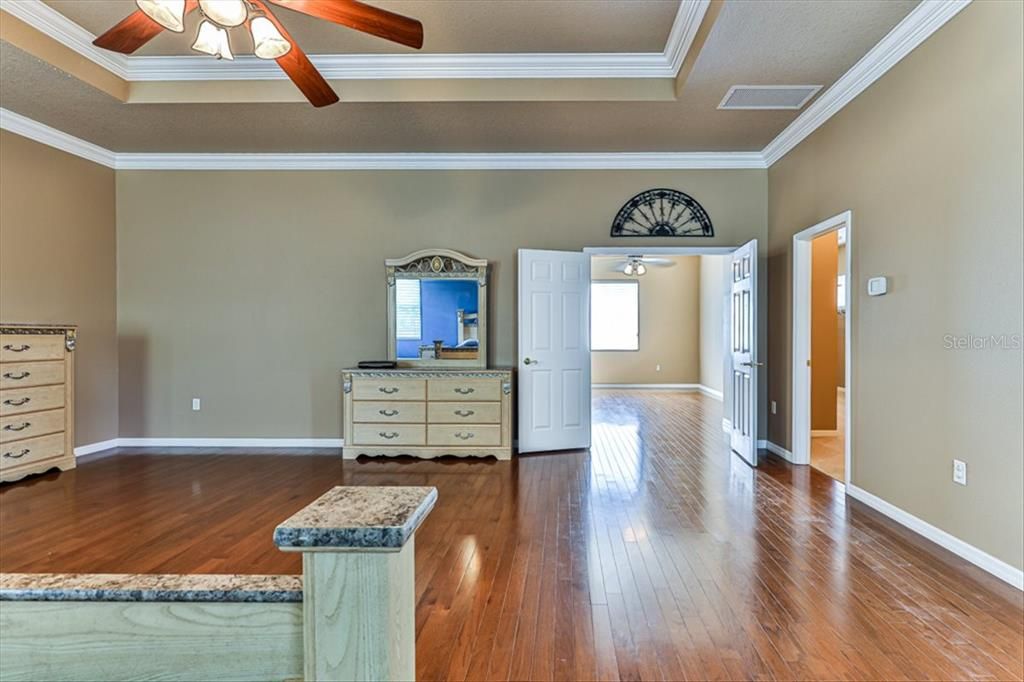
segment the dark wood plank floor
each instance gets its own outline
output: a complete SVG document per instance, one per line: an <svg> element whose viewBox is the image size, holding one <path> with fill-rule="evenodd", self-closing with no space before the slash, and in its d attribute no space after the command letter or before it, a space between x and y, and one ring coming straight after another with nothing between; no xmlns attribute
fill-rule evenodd
<svg viewBox="0 0 1024 682"><path fill-rule="evenodd" d="M434 485L441 499L416 538L418 665L419 679L583 680L600 679L1020 679L1024 673L1024 601L1019 593L844 496L842 486L821 473L771 459L755 472L730 455L722 440L720 404L694 394L597 392L592 451L521 457L510 463L455 461L342 461L336 455L232 454L119 454L86 462L76 470L7 485L0 492L0 570L12 572L300 572L299 556L277 552L270 541L273 526L333 485Z"/></svg>

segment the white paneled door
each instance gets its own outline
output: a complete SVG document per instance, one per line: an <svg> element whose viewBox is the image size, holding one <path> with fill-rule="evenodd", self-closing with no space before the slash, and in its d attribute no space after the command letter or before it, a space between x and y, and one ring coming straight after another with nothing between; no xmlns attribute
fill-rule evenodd
<svg viewBox="0 0 1024 682"><path fill-rule="evenodd" d="M519 318L518 363L519 402L518 415L518 451L529 452L590 448L591 438L590 291L590 256L583 253L520 249L518 262L518 312Z"/></svg>
<svg viewBox="0 0 1024 682"><path fill-rule="evenodd" d="M731 294L730 298L732 371L732 416L731 449L753 466L757 466L758 460L757 445L757 389L758 369L762 364L757 361L757 241L753 240L734 251L731 266Z"/></svg>

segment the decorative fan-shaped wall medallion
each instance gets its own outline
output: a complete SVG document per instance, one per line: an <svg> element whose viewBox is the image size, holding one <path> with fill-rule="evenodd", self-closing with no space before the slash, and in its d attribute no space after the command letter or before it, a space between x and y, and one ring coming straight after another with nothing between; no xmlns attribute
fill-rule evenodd
<svg viewBox="0 0 1024 682"><path fill-rule="evenodd" d="M707 212L698 202L685 193L676 190L660 188L644 191L631 198L620 210L616 216L611 229L611 237L714 237L713 227Z"/></svg>

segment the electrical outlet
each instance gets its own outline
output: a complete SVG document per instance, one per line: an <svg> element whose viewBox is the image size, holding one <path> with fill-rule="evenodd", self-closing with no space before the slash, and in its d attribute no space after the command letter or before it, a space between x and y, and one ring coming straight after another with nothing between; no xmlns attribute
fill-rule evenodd
<svg viewBox="0 0 1024 682"><path fill-rule="evenodd" d="M967 484L967 463L961 460L953 459L953 481L958 484L966 486Z"/></svg>
<svg viewBox="0 0 1024 682"><path fill-rule="evenodd" d="M773 399L770 403L770 409L772 415L777 414L777 402Z"/></svg>
<svg viewBox="0 0 1024 682"><path fill-rule="evenodd" d="M659 372L661 371L661 366L662 365L658 364L656 366L656 371Z"/></svg>
<svg viewBox="0 0 1024 682"><path fill-rule="evenodd" d="M195 411L200 411L201 407L201 402L200 398L193 398L192 401L192 410Z"/></svg>

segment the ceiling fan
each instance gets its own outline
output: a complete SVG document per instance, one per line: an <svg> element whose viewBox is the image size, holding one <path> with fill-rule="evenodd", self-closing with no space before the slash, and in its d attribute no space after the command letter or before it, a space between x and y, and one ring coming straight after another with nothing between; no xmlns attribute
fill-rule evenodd
<svg viewBox="0 0 1024 682"><path fill-rule="evenodd" d="M610 269L614 271L621 272L626 275L638 277L645 275L649 267L673 267L676 263L672 260L667 258L649 257L641 255L628 255L623 258L615 260L610 264Z"/></svg>
<svg viewBox="0 0 1024 682"><path fill-rule="evenodd" d="M197 10L201 13L201 22L192 48L220 59L233 59L228 34L228 30L245 25L252 37L255 55L261 59L274 59L315 108L336 103L340 99L270 9L270 4L336 23L417 49L423 45L423 29L420 21L364 4L356 0L135 0L138 9L92 42L95 46L125 54L131 54L164 30L183 33L185 16Z"/></svg>

